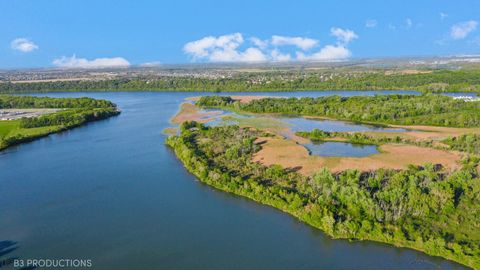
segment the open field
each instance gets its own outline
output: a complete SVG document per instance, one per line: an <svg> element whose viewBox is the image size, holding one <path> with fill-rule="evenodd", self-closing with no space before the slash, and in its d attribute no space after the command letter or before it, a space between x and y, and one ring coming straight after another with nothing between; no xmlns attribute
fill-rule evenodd
<svg viewBox="0 0 480 270"><path fill-rule="evenodd" d="M403 169L410 164L417 165L422 165L428 163L437 164L441 164L449 170L457 169L462 155L458 153L417 146L396 144L386 144L380 146L380 153L371 156L359 158L347 157L329 157L311 156L305 147L291 140L278 137L266 137L257 139L257 143L261 144L262 149L254 155L253 161L262 163L267 166L278 164L285 168L294 169L305 175L309 175L319 170L323 167L327 167L333 172L338 172L350 169L357 169L363 171L371 171L382 168L395 169Z"/></svg>
<svg viewBox="0 0 480 270"><path fill-rule="evenodd" d="M52 133L58 132L65 128L62 126L49 126L30 128L22 128L20 125L20 120L9 120L7 121L0 121L0 150L1 150L9 146L9 143L5 143L4 139L8 140L12 138L23 138L19 141L27 141L32 140L36 138L46 136Z"/></svg>
<svg viewBox="0 0 480 270"><path fill-rule="evenodd" d="M5 121L0 121L0 140L15 130L19 128L20 122L17 120L13 120L9 121L3 120Z"/></svg>

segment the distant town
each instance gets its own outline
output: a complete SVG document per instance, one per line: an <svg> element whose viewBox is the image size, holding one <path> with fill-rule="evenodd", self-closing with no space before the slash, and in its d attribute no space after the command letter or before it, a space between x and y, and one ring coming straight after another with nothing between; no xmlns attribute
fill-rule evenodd
<svg viewBox="0 0 480 270"><path fill-rule="evenodd" d="M180 65L162 65L154 67L141 67L90 69L61 69L57 68L6 70L0 70L0 83L26 83L68 81L96 81L122 79L151 80L170 78L184 78L216 80L237 78L247 76L252 83L260 83L272 80L293 80L313 74L323 82L338 76L355 77L358 73L371 72L378 72L388 74L414 74L427 72L438 69L457 70L464 68L475 68L480 67L480 56L463 56L431 58L403 58L381 59L368 59L348 61L328 62L303 62L258 64L202 64Z"/></svg>

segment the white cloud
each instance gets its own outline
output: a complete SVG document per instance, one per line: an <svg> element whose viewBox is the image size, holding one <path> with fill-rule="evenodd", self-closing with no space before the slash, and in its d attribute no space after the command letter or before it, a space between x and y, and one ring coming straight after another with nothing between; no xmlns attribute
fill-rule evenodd
<svg viewBox="0 0 480 270"><path fill-rule="evenodd" d="M282 36L274 35L273 37L272 35L271 43L276 46L283 46L288 45L295 46L303 50L307 50L310 49L316 45L317 45L318 41L314 39L302 37L294 37Z"/></svg>
<svg viewBox="0 0 480 270"><path fill-rule="evenodd" d="M16 38L18 39L14 39L11 43L11 47L13 50L17 50L23 52L30 52L39 48L36 44L28 39L24 38Z"/></svg>
<svg viewBox="0 0 480 270"><path fill-rule="evenodd" d="M206 60L212 62L262 62L267 60L266 55L258 48L251 47L241 51L237 50L244 42L243 34L237 33L233 34L225 35L217 37L209 36L196 41L189 42L183 47L184 52L192 56L193 60ZM260 41L259 39L254 41Z"/></svg>
<svg viewBox="0 0 480 270"><path fill-rule="evenodd" d="M269 39L264 40L254 37L245 40L242 34L236 33L216 37L214 36L208 36L198 40L186 43L183 49L186 54L192 57L192 61L221 62L267 62L269 61L280 62L296 60L305 61L322 61L343 60L351 56L351 52L346 46L359 36L352 30L335 27L331 29L331 35L337 39L336 45L325 45L318 51L308 52L318 44L318 40L306 37L295 37L274 35ZM279 49L284 46L292 46L297 47L296 56L292 57L291 53L285 53Z"/></svg>
<svg viewBox="0 0 480 270"><path fill-rule="evenodd" d="M335 27L334 27L332 28L331 29L331 35L337 38L339 43L342 44L347 44L353 40L358 38L358 35L354 32L351 30L347 29L343 29Z"/></svg>
<svg viewBox="0 0 480 270"><path fill-rule="evenodd" d="M344 46L342 45L327 45L324 47L319 51L311 55L305 55L302 53L297 53L297 57L299 60L308 61L327 61L344 60L350 57L351 55L351 51Z"/></svg>
<svg viewBox="0 0 480 270"><path fill-rule="evenodd" d="M365 26L365 27L370 28L375 28L377 25L377 20L371 19L370 19L366 21Z"/></svg>
<svg viewBox="0 0 480 270"><path fill-rule="evenodd" d="M272 61L280 62L291 61L291 55L289 54L285 54L281 53L278 49L273 49L270 54Z"/></svg>
<svg viewBox="0 0 480 270"><path fill-rule="evenodd" d="M150 62L146 62L139 65L141 67L156 67L161 66L161 62L159 61L154 61Z"/></svg>
<svg viewBox="0 0 480 270"><path fill-rule="evenodd" d="M187 43L184 47L184 51L194 57L194 59L208 57L213 54L218 54L223 53L220 51L224 51L224 54L228 54L235 50L241 45L244 41L242 34L238 33L233 34L220 36L218 37L209 36L192 42Z"/></svg>
<svg viewBox="0 0 480 270"><path fill-rule="evenodd" d="M267 61L267 57L260 49L256 48L248 48L242 53L240 53L240 56L238 61L247 62L263 62Z"/></svg>
<svg viewBox="0 0 480 270"><path fill-rule="evenodd" d="M74 55L71 57L66 57L64 56L53 61L53 64L58 67L67 68L96 68L119 67L127 67L131 64L127 60L121 57L107 58L97 58L92 60L88 60L84 58L78 58Z"/></svg>
<svg viewBox="0 0 480 270"><path fill-rule="evenodd" d="M413 24L413 23L412 19L408 18L405 20L405 23L407 28L411 28Z"/></svg>
<svg viewBox="0 0 480 270"><path fill-rule="evenodd" d="M269 41L267 40L262 40L258 38L254 37L253 37L250 39L253 44L258 47L262 49L264 49L269 46Z"/></svg>
<svg viewBox="0 0 480 270"><path fill-rule="evenodd" d="M453 39L457 40L466 38L471 32L476 30L478 23L477 21L471 20L469 21L461 22L456 24L451 27L450 31L450 35Z"/></svg>
<svg viewBox="0 0 480 270"><path fill-rule="evenodd" d="M441 12L439 14L441 19L443 20L447 18L449 15L447 13Z"/></svg>

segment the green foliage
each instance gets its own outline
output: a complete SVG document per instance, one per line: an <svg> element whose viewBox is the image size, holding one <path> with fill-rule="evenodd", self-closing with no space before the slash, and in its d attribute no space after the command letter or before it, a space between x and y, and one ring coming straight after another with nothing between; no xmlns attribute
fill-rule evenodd
<svg viewBox="0 0 480 270"><path fill-rule="evenodd" d="M428 125L458 127L471 127L480 126L480 102L467 102L440 95L427 94L422 96L406 95L386 95L346 97L334 96L312 98L308 97L298 98L265 98L251 101L247 103L230 102L222 106L243 111L257 113L274 113L326 117L350 121L389 124L416 125ZM209 107L218 107L218 97L201 97L198 103L202 106Z"/></svg>
<svg viewBox="0 0 480 270"><path fill-rule="evenodd" d="M200 98L200 99L197 103L197 105L202 106L211 106L220 107L227 106L234 102L234 101L231 97L227 96L204 96Z"/></svg>
<svg viewBox="0 0 480 270"><path fill-rule="evenodd" d="M37 138L43 137L53 133L72 128L89 122L104 119L119 114L115 104L105 100L97 100L89 98L58 98L40 97L18 96L0 96L0 108L60 108L64 109L58 112L31 118L23 118L18 120L6 121L0 121L0 150L19 143L31 141Z"/></svg>
<svg viewBox="0 0 480 270"><path fill-rule="evenodd" d="M252 156L260 148L254 142L257 137L265 135L261 131L234 126L204 127L194 122L183 126L181 135L169 137L166 142L172 148L188 169L202 181L217 188L253 199L262 203L270 205L289 213L335 237L378 241L421 250L429 254L447 258L475 268L480 269L480 195L480 180L475 169L478 164L478 159L472 159L464 162L471 165L450 174L438 166L428 165L397 171L383 169L367 173L351 170L336 174L319 168L319 172L311 176L304 176L276 165L268 167L252 162Z"/></svg>
<svg viewBox="0 0 480 270"><path fill-rule="evenodd" d="M307 138L313 141L321 141L330 140L334 138L340 138L344 139L349 142L357 144L368 144L379 145L389 143L396 143L409 144L418 146L429 147L433 147L433 140L413 140L406 137L398 136L384 136L375 134L375 135L366 134L361 132L328 132L317 129L312 129L314 130L308 132L302 131L296 132L296 136L297 135L301 137Z"/></svg>
<svg viewBox="0 0 480 270"><path fill-rule="evenodd" d="M25 108L113 108L117 106L113 103L106 100L99 100L85 97L79 98L56 98L46 97L24 96L16 96L0 95L0 109Z"/></svg>
<svg viewBox="0 0 480 270"><path fill-rule="evenodd" d="M457 137L450 137L442 141L444 143L450 146L452 148L451 149L475 154L480 154L480 135L476 134L465 134Z"/></svg>
<svg viewBox="0 0 480 270"><path fill-rule="evenodd" d="M21 119L20 126L22 128L31 128L47 126L62 126L71 127L80 125L87 122L103 119L118 114L117 110L114 108L101 108L99 109L73 109L45 115L33 118L25 118Z"/></svg>
<svg viewBox="0 0 480 270"><path fill-rule="evenodd" d="M0 140L6 136L11 132L19 127L20 123L20 121L16 120L12 120L10 121L0 121Z"/></svg>
<svg viewBox="0 0 480 270"><path fill-rule="evenodd" d="M14 83L6 82L0 84L0 93L38 92L57 91L139 91L152 90L175 91L286 91L319 90L402 90L406 89L417 90L424 92L478 92L480 88L480 71L476 69L468 70L434 70L430 73L406 74L386 74L384 70L363 70L334 69L324 71L302 70L277 70L257 72L236 72L228 78L202 78L189 76L181 77L169 77L124 78L108 80L55 81L31 83Z"/></svg>

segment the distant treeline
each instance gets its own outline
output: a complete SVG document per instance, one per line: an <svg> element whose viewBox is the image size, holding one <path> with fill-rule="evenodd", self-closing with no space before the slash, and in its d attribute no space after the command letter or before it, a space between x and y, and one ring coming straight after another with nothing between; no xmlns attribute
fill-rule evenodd
<svg viewBox="0 0 480 270"><path fill-rule="evenodd" d="M198 177L202 182L228 192L234 193L277 208L288 213L336 238L370 240L388 243L398 246L413 248L432 255L444 257L480 270L480 181L477 169L479 159L474 157L466 158L461 169L454 172L443 170L441 166L428 164L423 167L412 166L403 170L389 170L381 169L370 172L363 172L352 170L334 174L324 168L319 168L318 172L310 176L301 175L293 169L285 169L276 164L268 167L256 162L252 162L252 157L261 147L255 143L256 138L266 136L262 131L234 126L209 127L193 122L185 122L181 128L181 135L167 138L167 144L172 148L188 170Z"/></svg>
<svg viewBox="0 0 480 270"><path fill-rule="evenodd" d="M84 97L78 98L56 98L46 97L24 96L18 96L0 95L0 109L25 108L113 108L117 106L115 104L107 100L99 100L91 98Z"/></svg>
<svg viewBox="0 0 480 270"><path fill-rule="evenodd" d="M480 70L463 70L459 71L437 70L430 73L404 74L386 74L380 71L364 72L351 72L345 71L318 73L313 72L281 73L270 72L260 73L242 73L229 78L210 79L206 78L177 77L130 79L124 78L120 79L92 81L81 80L77 81L61 81L26 83L0 83L0 93L42 92L53 91L210 91L214 92L223 91L291 91L314 90L414 90L425 92L480 92Z"/></svg>
<svg viewBox="0 0 480 270"><path fill-rule="evenodd" d="M92 108L90 109L73 109L59 112L51 114L43 115L38 117L30 118L22 118L20 124L20 128L32 128L50 126L62 126L68 128L80 125L92 121L104 119L113 115L118 114L118 111L113 108Z"/></svg>
<svg viewBox="0 0 480 270"><path fill-rule="evenodd" d="M273 113L325 117L351 121L387 124L416 125L427 125L453 127L480 127L480 102L468 102L440 95L427 94L422 96L408 95L392 95L358 96L349 97L333 96L313 98L308 97L298 98L266 98L243 103L236 101L229 97L215 96L205 96L200 98L196 105L207 107L225 107L235 110L257 113Z"/></svg>

